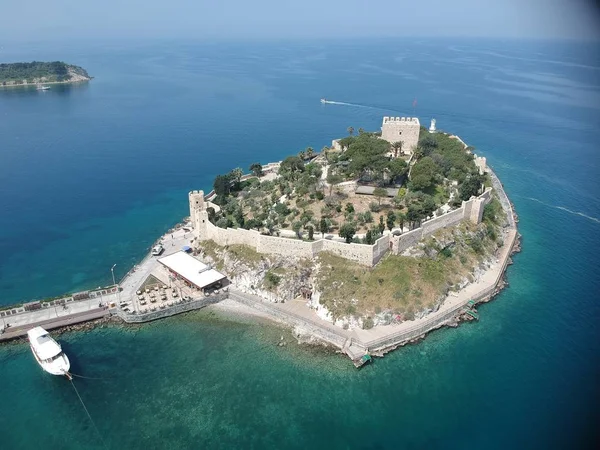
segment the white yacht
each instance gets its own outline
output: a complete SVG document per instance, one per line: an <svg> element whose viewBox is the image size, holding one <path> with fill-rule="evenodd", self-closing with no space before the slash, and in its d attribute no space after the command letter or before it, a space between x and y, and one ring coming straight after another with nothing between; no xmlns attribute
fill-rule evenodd
<svg viewBox="0 0 600 450"><path fill-rule="evenodd" d="M43 91L48 90L51 88L48 86L44 86L40 84L37 85L37 90L41 90Z"/></svg>
<svg viewBox="0 0 600 450"><path fill-rule="evenodd" d="M69 379L73 379L69 372L70 364L69 359L63 351L61 347L49 334L46 330L39 326L32 329L27 332L32 352L37 361L44 371L54 375L64 375Z"/></svg>
<svg viewBox="0 0 600 450"><path fill-rule="evenodd" d="M324 98L321 98L320 102L323 104L326 104L327 102L328 101Z"/></svg>

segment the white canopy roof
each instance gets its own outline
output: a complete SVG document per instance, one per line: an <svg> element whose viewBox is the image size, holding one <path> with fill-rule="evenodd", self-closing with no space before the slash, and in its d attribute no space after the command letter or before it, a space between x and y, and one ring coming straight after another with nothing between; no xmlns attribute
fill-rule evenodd
<svg viewBox="0 0 600 450"><path fill-rule="evenodd" d="M180 251L171 255L158 259L159 262L172 271L178 274L185 279L200 288L203 288L223 279L227 277L224 275L201 262L192 256L182 251Z"/></svg>

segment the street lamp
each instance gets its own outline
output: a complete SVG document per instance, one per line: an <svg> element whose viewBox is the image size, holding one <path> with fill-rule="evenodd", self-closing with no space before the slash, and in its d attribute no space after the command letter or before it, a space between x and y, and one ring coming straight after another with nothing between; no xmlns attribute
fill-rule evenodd
<svg viewBox="0 0 600 450"><path fill-rule="evenodd" d="M115 280L114 269L116 266L116 262L111 268L112 279L113 281L113 286L117 286L117 291L118 301L120 304L120 287L118 286L117 285Z"/></svg>

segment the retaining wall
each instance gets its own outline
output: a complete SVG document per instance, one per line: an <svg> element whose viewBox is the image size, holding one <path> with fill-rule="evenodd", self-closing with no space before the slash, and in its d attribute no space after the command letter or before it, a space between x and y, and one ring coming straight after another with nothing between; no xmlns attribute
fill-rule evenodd
<svg viewBox="0 0 600 450"><path fill-rule="evenodd" d="M117 310L116 315L128 323L138 323L147 322L202 308L211 304L216 303L227 298L229 294L221 292L222 293L210 295L212 296L186 302L180 303L167 308L141 314L135 314L127 313L121 310Z"/></svg>

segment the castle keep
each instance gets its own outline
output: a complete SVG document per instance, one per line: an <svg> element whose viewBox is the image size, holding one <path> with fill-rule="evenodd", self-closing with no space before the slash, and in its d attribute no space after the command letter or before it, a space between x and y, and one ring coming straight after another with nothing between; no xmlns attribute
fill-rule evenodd
<svg viewBox="0 0 600 450"><path fill-rule="evenodd" d="M403 143L402 152L406 154L412 154L418 143L420 128L420 123L418 118L402 117L384 117L381 130L382 130L381 138L391 143L394 143L399 141Z"/></svg>

